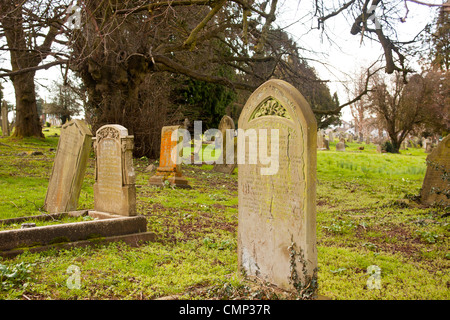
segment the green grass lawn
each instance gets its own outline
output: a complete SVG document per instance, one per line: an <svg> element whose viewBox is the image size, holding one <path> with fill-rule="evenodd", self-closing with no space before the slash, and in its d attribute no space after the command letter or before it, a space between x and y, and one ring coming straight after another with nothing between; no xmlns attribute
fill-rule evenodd
<svg viewBox="0 0 450 320"><path fill-rule="evenodd" d="M88 248L23 254L13 259L0 260L0 299L152 299L169 295L190 299L224 298L261 299L294 298L263 284L243 278L238 271L236 248L238 204L237 193L237 169L232 176L211 172L212 165L183 165L183 172L193 189L161 188L147 186L151 173L144 172L149 160L143 158L135 160L138 213L147 217L149 230L156 232L159 241L134 248L118 243ZM401 154L378 154L374 145L351 143L345 152L335 152L335 141L328 151L318 151L317 176L317 221L319 294L334 299L437 299L446 300L450 298L449 220L442 209L422 207L410 199L419 194L426 168L425 161L426 155L422 149L401 150ZM10 138L0 138L0 219L41 214L58 138L48 137L44 140L33 139L17 140ZM94 164L91 156L80 197L79 209L93 209ZM381 273L381 289L368 288L368 267L372 265L379 266ZM80 271L80 289L68 289L69 266L77 266ZM45 135L54 135L54 128ZM43 154L30 155L33 150ZM7 278L15 270L15 276Z"/></svg>

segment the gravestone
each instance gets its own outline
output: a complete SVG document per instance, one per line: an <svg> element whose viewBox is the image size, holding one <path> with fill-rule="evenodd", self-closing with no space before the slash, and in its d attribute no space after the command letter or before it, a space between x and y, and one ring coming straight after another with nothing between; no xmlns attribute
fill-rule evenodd
<svg viewBox="0 0 450 320"><path fill-rule="evenodd" d="M336 151L345 151L345 143L341 141L337 143L336 146Z"/></svg>
<svg viewBox="0 0 450 320"><path fill-rule="evenodd" d="M8 117L8 113L7 104L5 100L2 101L1 110L1 120L2 120L1 124L2 132L3 136L8 136L10 135Z"/></svg>
<svg viewBox="0 0 450 320"><path fill-rule="evenodd" d="M320 129L317 133L317 148L319 149L323 149L323 142L324 138L323 137L323 131L321 130Z"/></svg>
<svg viewBox="0 0 450 320"><path fill-rule="evenodd" d="M441 203L445 205L450 205L450 200L444 193L450 194L450 178L449 174L450 170L450 135L447 135L433 150L427 157L427 168L420 195L422 203L428 205L435 203Z"/></svg>
<svg viewBox="0 0 450 320"><path fill-rule="evenodd" d="M330 150L329 145L329 141L326 139L324 139L323 147L325 147L322 149L326 150Z"/></svg>
<svg viewBox="0 0 450 320"><path fill-rule="evenodd" d="M94 200L94 210L96 211L125 216L132 216L136 215L136 202L135 175L132 155L134 144L134 136L128 135L128 131L125 127L115 124L103 126L97 130L94 140L94 148L96 155L95 167Z"/></svg>
<svg viewBox="0 0 450 320"><path fill-rule="evenodd" d="M362 132L359 132L358 137L357 143L362 143L364 140L364 136Z"/></svg>
<svg viewBox="0 0 450 320"><path fill-rule="evenodd" d="M300 286L308 287L314 293L316 289L317 255L316 240L316 188L317 124L312 110L302 95L292 85L280 80L269 80L254 91L245 105L239 118L238 149L238 265L247 275L256 276L287 290ZM278 160L278 170L263 171L269 166L261 161L251 165L250 159L254 154L252 146L259 147L260 158L262 153L269 154ZM261 144L267 142L267 149L262 151Z"/></svg>
<svg viewBox="0 0 450 320"><path fill-rule="evenodd" d="M222 134L222 144L221 163L216 163L213 168L213 171L223 173L232 174L237 165L236 158L237 154L234 141L234 133L235 127L233 119L225 114L221 120L218 128ZM232 141L233 147L227 146L227 142L229 142ZM231 159L233 163L227 163L227 151L229 162ZM230 153L233 152L233 155Z"/></svg>
<svg viewBox="0 0 450 320"><path fill-rule="evenodd" d="M161 187L165 185L166 181L171 185L183 188L190 188L187 180L182 176L181 161L182 143L178 143L182 137L181 132L177 131L184 128L181 126L166 126L162 128L161 137L160 160L159 165L154 176L149 178L149 184L159 186ZM177 136L172 138L175 133ZM171 157L173 152L174 158Z"/></svg>
<svg viewBox="0 0 450 320"><path fill-rule="evenodd" d="M90 151L92 142L92 134L85 121L74 119L62 126L59 140L45 199L45 210L51 213L58 213L76 210Z"/></svg>
<svg viewBox="0 0 450 320"><path fill-rule="evenodd" d="M332 131L329 131L328 136L329 143L335 142L334 141L334 135Z"/></svg>

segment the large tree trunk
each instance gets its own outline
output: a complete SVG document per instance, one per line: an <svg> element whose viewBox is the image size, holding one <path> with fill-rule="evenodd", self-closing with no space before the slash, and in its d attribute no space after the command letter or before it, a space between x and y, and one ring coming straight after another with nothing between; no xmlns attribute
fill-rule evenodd
<svg viewBox="0 0 450 320"><path fill-rule="evenodd" d="M12 80L15 91L16 103L16 114L15 127L13 135L15 137L44 137L37 112L36 97L34 80L35 72L28 72L23 74L15 75Z"/></svg>
<svg viewBox="0 0 450 320"><path fill-rule="evenodd" d="M393 149L392 153L400 153L400 147L402 142L404 138L399 137L398 134L391 132L389 132L389 134L391 142Z"/></svg>

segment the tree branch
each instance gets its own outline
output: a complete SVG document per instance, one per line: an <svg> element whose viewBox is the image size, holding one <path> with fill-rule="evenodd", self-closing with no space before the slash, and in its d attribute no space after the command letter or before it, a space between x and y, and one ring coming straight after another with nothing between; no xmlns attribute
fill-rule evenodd
<svg viewBox="0 0 450 320"><path fill-rule="evenodd" d="M230 81L230 80L226 78L202 74L195 71L178 63L167 57L160 55L154 55L153 58L156 64L161 64L163 68L157 66L159 70L168 71L177 73L182 74L197 80L203 81L220 84L231 88L235 90L236 89L252 91L256 89L256 87L248 84Z"/></svg>
<svg viewBox="0 0 450 320"><path fill-rule="evenodd" d="M214 7L205 17L191 32L189 36L185 41L183 45L184 46L186 47L191 46L195 43L196 37L200 30L204 28L207 23L216 15L219 10L223 7L227 0L220 0Z"/></svg>
<svg viewBox="0 0 450 320"><path fill-rule="evenodd" d="M47 69L53 66L65 64L69 62L69 60L58 60L46 64L25 68L14 71L9 71L2 73L0 73L0 78L7 77L12 77L21 74L29 72L37 71L38 70Z"/></svg>

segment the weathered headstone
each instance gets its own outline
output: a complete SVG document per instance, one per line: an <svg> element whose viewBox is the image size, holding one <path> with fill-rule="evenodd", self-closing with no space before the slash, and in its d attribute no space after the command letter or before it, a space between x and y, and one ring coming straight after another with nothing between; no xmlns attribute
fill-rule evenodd
<svg viewBox="0 0 450 320"><path fill-rule="evenodd" d="M326 150L330 150L329 146L329 142L328 139L324 139L323 146L324 148L322 149Z"/></svg>
<svg viewBox="0 0 450 320"><path fill-rule="evenodd" d="M400 150L406 150L407 146L407 141L405 140L403 141L402 142L400 146Z"/></svg>
<svg viewBox="0 0 450 320"><path fill-rule="evenodd" d="M362 143L364 140L364 134L361 132L359 132L358 137L357 143Z"/></svg>
<svg viewBox="0 0 450 320"><path fill-rule="evenodd" d="M85 121L74 119L62 126L55 158L45 200L45 210L51 213L56 213L76 210L81 189L92 143L92 134Z"/></svg>
<svg viewBox="0 0 450 320"><path fill-rule="evenodd" d="M446 195L450 195L450 135L447 135L433 150L427 157L427 168L421 191L421 203L429 205L435 203L441 203L445 205L450 205L450 198Z"/></svg>
<svg viewBox="0 0 450 320"><path fill-rule="evenodd" d="M167 181L170 185L185 188L191 188L187 180L182 176L181 161L180 159L182 150L180 140L183 137L178 130L184 128L181 126L166 126L162 128L161 137L160 160L159 165L154 176L149 178L149 185L163 186ZM174 153L174 159L172 156L173 150L177 150ZM172 138L173 134L178 136Z"/></svg>
<svg viewBox="0 0 450 320"><path fill-rule="evenodd" d="M337 143L336 146L336 151L345 151L345 143L341 141Z"/></svg>
<svg viewBox="0 0 450 320"><path fill-rule="evenodd" d="M334 135L332 131L329 131L328 136L329 143L335 142L334 141Z"/></svg>
<svg viewBox="0 0 450 320"><path fill-rule="evenodd" d="M1 110L1 120L2 120L1 124L2 132L3 136L9 136L10 134L8 118L8 113L7 104L5 100L2 101Z"/></svg>
<svg viewBox="0 0 450 320"><path fill-rule="evenodd" d="M136 215L136 202L135 175L132 154L134 146L134 136L128 135L128 131L125 127L115 124L103 126L97 130L94 140L94 147L96 155L96 167L94 189L94 210L101 212L126 216L132 216Z"/></svg>
<svg viewBox="0 0 450 320"><path fill-rule="evenodd" d="M247 275L255 276L288 290L298 287L308 288L309 292L315 292L316 286L317 257L316 240L316 190L317 124L312 110L302 95L292 85L280 80L269 80L254 91L245 105L239 118L238 151L238 196L239 202L238 247L238 260L240 269L245 271ZM261 153L275 155L278 161L278 171L262 171L269 166L261 161L255 164L249 163L249 159L254 155L253 148L258 146L260 159ZM267 141L267 150L261 150L261 144ZM278 140L272 137L277 134Z"/></svg>
<svg viewBox="0 0 450 320"><path fill-rule="evenodd" d="M234 133L235 127L233 119L225 114L221 120L218 128L221 132L222 136L222 144L221 163L216 163L213 168L213 171L230 174L232 174L237 165L236 161L235 161L237 154L234 141ZM227 150L229 154L229 160L233 159L233 163L227 163ZM234 146L227 146L227 141L231 140ZM234 154L231 157L231 152Z"/></svg>
<svg viewBox="0 0 450 320"><path fill-rule="evenodd" d="M317 133L317 148L319 149L323 149L323 142L324 138L323 137L323 131L321 130L320 129Z"/></svg>

